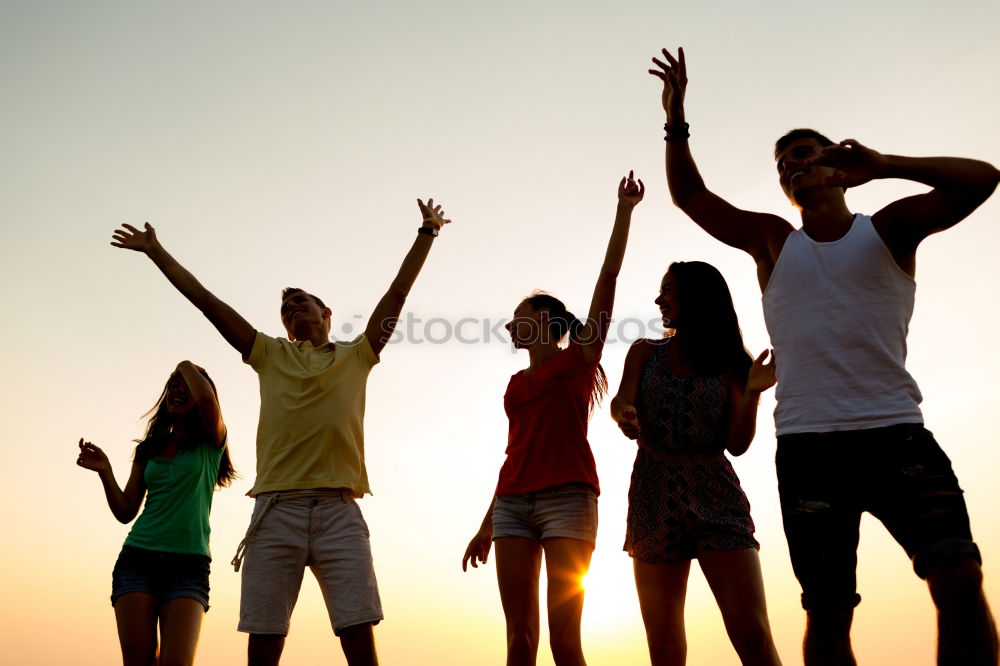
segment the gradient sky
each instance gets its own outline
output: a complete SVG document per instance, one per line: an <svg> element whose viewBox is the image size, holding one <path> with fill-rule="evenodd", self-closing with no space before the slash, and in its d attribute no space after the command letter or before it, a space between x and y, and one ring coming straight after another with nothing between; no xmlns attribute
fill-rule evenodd
<svg viewBox="0 0 1000 666"><path fill-rule="evenodd" d="M241 482L215 496L211 609L201 635L199 664L240 664L247 639L237 632L239 577L227 565L249 519L258 400L256 376L143 256L109 247L111 231L122 222L154 224L165 247L261 331L280 335L279 291L289 284L315 291L331 304L338 338L356 334L392 278L421 221L414 198L434 196L454 220L437 242L405 308L420 319L505 318L532 288L547 289L584 314L612 224L617 180L631 168L647 183L646 200L636 209L616 305L616 317L656 318L654 298L663 269L674 259L702 259L718 265L731 284L748 346L755 352L767 346L752 260L715 242L671 206L663 178L659 83L644 72L660 46L685 45L689 65L688 116L693 150L709 186L738 206L796 217L779 188L770 152L774 138L793 126L808 126L894 154L972 156L1000 164L1000 135L996 132L999 4L968 0L949 3L873 2L534 3L126 2L1 0L0 5L0 217L3 227L0 268L8 305L0 331L4 382L0 448L6 462L0 652L9 663L107 665L119 657L109 593L111 568L127 531L109 513L96 475L74 466L77 439L82 435L106 449L123 484L145 413L179 359L204 365L217 383ZM503 338L477 344L409 342L387 347L369 382L366 437L373 496L363 501L387 617L375 632L384 664L502 664L503 620L492 565L463 575L459 559L490 498L506 442L501 398L509 375L528 363ZM995 349L1000 197L995 197L961 225L924 243L918 256L918 302L911 328L909 366L923 389L925 420L954 461L986 561L987 591L996 601L1000 531L991 510L1000 500L995 415L1000 364ZM629 558L620 551L634 444L621 437L604 407L592 419L591 439L602 481L601 525L584 618L585 648L591 666L647 663ZM932 664L933 606L903 553L874 521L863 522L855 644L861 663ZM803 619L777 513L771 394L762 403L757 442L735 465L753 505L774 633L785 664L797 664ZM307 574L283 665L343 664L316 585ZM686 611L691 664L737 665L705 581L693 572ZM881 181L848 193L853 210L870 213L921 186ZM608 344L603 363L616 389L628 340ZM552 664L544 645L538 663Z"/></svg>

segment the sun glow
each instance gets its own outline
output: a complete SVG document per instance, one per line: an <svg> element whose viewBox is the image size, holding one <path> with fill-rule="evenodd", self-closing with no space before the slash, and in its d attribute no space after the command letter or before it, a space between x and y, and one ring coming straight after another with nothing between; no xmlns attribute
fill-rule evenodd
<svg viewBox="0 0 1000 666"><path fill-rule="evenodd" d="M597 634L616 633L641 621L630 560L621 552L610 552L597 550L594 555L590 570L582 582L585 592L584 623L587 631Z"/></svg>

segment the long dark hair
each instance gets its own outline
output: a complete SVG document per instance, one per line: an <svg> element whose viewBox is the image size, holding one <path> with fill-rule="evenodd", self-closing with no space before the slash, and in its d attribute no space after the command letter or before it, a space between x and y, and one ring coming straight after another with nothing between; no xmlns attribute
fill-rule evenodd
<svg viewBox="0 0 1000 666"><path fill-rule="evenodd" d="M730 373L739 381L745 384L753 359L745 347L729 288L721 273L712 265L698 261L672 263L667 271L675 280L685 347L690 353L696 374L703 376Z"/></svg>
<svg viewBox="0 0 1000 666"><path fill-rule="evenodd" d="M166 397L170 381L180 373L175 371L170 376L155 404L143 417L153 415L149 418L144 438L136 440L137 444L134 454L134 462L144 464L161 453L168 441L177 419L168 412ZM223 452L216 478L216 487L228 487L238 475L232 464L228 444L227 443ZM192 419L196 426L186 438L177 442L180 451L192 450L211 437L204 431L196 419ZM213 380L205 371L200 372L208 381L217 399L217 390ZM185 416L193 415L193 412Z"/></svg>
<svg viewBox="0 0 1000 666"><path fill-rule="evenodd" d="M580 342L579 337L585 325L575 315L568 311L564 303L550 294L540 291L536 291L523 301L531 306L535 311L545 310L549 312L549 332L557 342L568 333L570 342ZM598 363L594 386L589 398L589 409L591 413L607 393L608 389L607 378L602 366Z"/></svg>

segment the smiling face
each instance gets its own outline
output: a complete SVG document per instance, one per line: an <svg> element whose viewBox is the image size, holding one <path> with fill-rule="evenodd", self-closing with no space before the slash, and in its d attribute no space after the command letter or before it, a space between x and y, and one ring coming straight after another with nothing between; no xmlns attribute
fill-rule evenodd
<svg viewBox="0 0 1000 666"><path fill-rule="evenodd" d="M787 197L797 206L801 206L802 195L808 190L820 187L828 187L825 180L834 174L834 168L823 166L809 166L804 163L818 156L823 147L820 141L813 137L801 137L793 140L776 153L776 165L779 176L779 182Z"/></svg>
<svg viewBox="0 0 1000 666"><path fill-rule="evenodd" d="M309 294L303 291L295 291L290 293L283 299L280 312L282 322L290 340L304 340L309 339L314 331L321 329L324 334L329 334L331 312L329 308L323 307Z"/></svg>
<svg viewBox="0 0 1000 666"><path fill-rule="evenodd" d="M659 293L654 302L659 307L664 327L676 329L678 326L680 310L677 286L677 282L674 276L668 271L662 279Z"/></svg>
<svg viewBox="0 0 1000 666"><path fill-rule="evenodd" d="M180 373L174 373L168 381L166 389L166 394L164 398L167 410L172 415L179 415L186 414L194 408L195 404L194 400L183 377Z"/></svg>

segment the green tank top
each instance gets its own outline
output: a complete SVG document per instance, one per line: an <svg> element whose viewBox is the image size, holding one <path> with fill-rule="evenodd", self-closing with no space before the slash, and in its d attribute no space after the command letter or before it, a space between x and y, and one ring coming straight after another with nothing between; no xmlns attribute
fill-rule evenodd
<svg viewBox="0 0 1000 666"><path fill-rule="evenodd" d="M202 445L190 450L178 452L173 460L157 457L151 458L145 466L144 475L147 491L144 507L124 543L129 546L151 550L179 553L201 554L210 557L209 542L209 517L220 461L225 447Z"/></svg>

